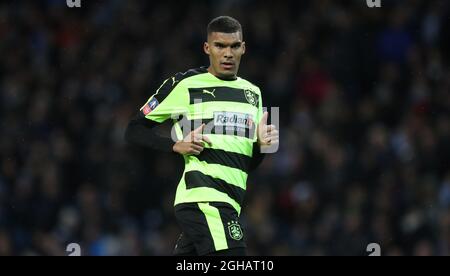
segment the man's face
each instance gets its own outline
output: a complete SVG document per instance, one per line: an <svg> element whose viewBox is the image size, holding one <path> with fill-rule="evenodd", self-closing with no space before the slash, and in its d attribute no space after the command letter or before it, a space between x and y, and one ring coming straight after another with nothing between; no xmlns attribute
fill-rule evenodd
<svg viewBox="0 0 450 276"><path fill-rule="evenodd" d="M245 42L242 41L242 36L241 32L229 33L212 32L208 37L208 41L204 45L204 52L209 55L210 61L210 66L208 69L211 73L220 78L228 79L232 79L236 77L239 67L241 57L245 52Z"/></svg>

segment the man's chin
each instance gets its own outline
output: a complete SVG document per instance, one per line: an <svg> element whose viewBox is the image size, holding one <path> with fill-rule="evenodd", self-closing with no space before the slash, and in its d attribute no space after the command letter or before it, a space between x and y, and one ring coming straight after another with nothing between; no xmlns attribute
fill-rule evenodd
<svg viewBox="0 0 450 276"><path fill-rule="evenodd" d="M218 77L222 79L236 79L236 77L237 73L233 71L234 72L230 71L222 71L224 72L220 72Z"/></svg>

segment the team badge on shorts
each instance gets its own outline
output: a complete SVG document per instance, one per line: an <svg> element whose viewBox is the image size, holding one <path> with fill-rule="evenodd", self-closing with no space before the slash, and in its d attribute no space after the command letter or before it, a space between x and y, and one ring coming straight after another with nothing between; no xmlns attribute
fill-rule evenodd
<svg viewBox="0 0 450 276"><path fill-rule="evenodd" d="M229 234L231 238L238 241L242 239L243 237L243 233L241 228L237 221L230 221L232 222L228 222L228 228Z"/></svg>
<svg viewBox="0 0 450 276"><path fill-rule="evenodd" d="M258 95L254 92L248 89L245 89L244 92L245 97L249 104L253 105L254 106L258 106Z"/></svg>

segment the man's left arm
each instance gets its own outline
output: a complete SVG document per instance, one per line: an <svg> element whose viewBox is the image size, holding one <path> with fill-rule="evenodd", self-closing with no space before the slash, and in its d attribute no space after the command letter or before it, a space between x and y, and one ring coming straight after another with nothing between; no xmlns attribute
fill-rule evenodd
<svg viewBox="0 0 450 276"><path fill-rule="evenodd" d="M250 163L249 167L249 171L253 171L254 170L261 164L265 157L265 153L261 153L260 147L258 143L259 142L254 142L253 145L253 154Z"/></svg>
<svg viewBox="0 0 450 276"><path fill-rule="evenodd" d="M264 149L272 147L278 147L279 139L279 133L275 125L268 125L268 112L263 112L262 101L260 97L258 104L258 113L257 120L259 120L259 124L257 126L257 141L253 143L253 153L249 168L250 171L254 170L261 164L265 157L265 153Z"/></svg>

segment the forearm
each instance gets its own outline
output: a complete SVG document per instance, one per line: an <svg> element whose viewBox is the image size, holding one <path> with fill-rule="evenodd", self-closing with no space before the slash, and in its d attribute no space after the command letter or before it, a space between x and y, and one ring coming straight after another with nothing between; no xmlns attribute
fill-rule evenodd
<svg viewBox="0 0 450 276"><path fill-rule="evenodd" d="M127 142L132 144L157 150L165 152L173 152L173 145L176 143L169 137L164 137L157 134L155 129L159 124L141 117L137 116L132 119L128 125L125 135L125 138Z"/></svg>
<svg viewBox="0 0 450 276"><path fill-rule="evenodd" d="M249 171L253 171L254 170L261 164L265 157L265 153L261 153L259 144L256 141L253 145L253 153L249 168Z"/></svg>

